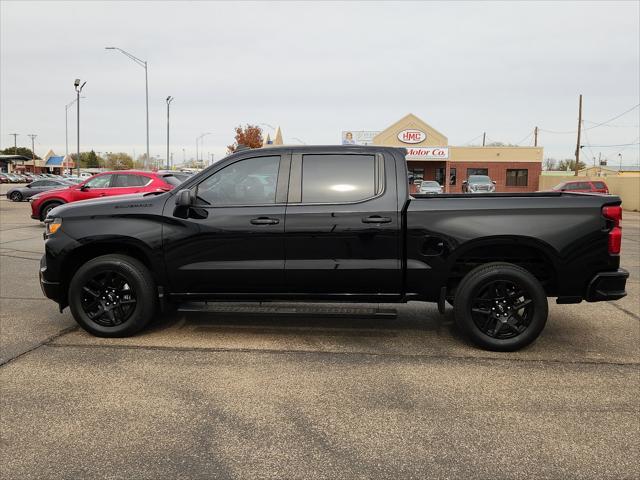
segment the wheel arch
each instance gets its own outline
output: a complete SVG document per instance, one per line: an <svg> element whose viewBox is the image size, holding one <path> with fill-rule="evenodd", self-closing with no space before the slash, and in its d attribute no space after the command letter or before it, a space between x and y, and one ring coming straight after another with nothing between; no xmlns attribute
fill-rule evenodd
<svg viewBox="0 0 640 480"><path fill-rule="evenodd" d="M554 249L544 241L529 236L492 236L466 242L458 247L449 258L448 290L453 290L464 276L479 265L496 262L504 262L513 264L525 269L538 279L549 296L553 296L557 289L558 273L560 269L558 255Z"/></svg>
<svg viewBox="0 0 640 480"><path fill-rule="evenodd" d="M58 197L51 197L53 198L48 198L44 199L38 208L38 212L41 221L44 221L43 213L45 209L49 204L53 203L57 203L61 205L64 204L68 203L68 201L62 198Z"/></svg>
<svg viewBox="0 0 640 480"><path fill-rule="evenodd" d="M110 237L110 238L97 241L94 239L90 242L80 246L67 253L64 261L61 266L63 289L67 289L75 273L81 265L94 258L105 255L114 254L125 255L138 260L149 270L157 285L165 285L164 273L161 267L162 263L154 260L153 254L149 248L137 240L129 237Z"/></svg>

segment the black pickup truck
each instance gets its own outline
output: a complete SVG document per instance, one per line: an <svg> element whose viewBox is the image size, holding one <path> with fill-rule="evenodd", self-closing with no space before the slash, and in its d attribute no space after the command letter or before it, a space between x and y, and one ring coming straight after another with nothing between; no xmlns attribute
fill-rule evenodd
<svg viewBox="0 0 640 480"><path fill-rule="evenodd" d="M615 300L625 296L626 271L620 268L621 200L615 196L561 193L501 194L446 194L415 198L409 195L404 148L346 146L303 146L238 151L191 178L171 192L131 195L79 202L54 208L46 219L46 252L40 264L40 281L45 295L58 303L61 310L69 305L76 322L92 334L111 337L132 335L147 325L158 308L181 302L283 300L355 302L436 301L441 312L451 303L458 326L477 345L494 350L515 350L532 342L542 331L548 314L547 297L556 297L558 304Z"/></svg>

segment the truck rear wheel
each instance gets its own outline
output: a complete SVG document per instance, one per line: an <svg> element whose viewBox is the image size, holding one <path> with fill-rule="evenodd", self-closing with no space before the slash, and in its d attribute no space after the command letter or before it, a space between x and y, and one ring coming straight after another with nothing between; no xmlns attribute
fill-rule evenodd
<svg viewBox="0 0 640 480"><path fill-rule="evenodd" d="M87 262L78 269L70 283L68 298L70 308L74 318L82 328L96 336L105 337L125 337L135 334L146 326L153 316L156 310L155 282L149 270L138 260L124 255L111 254L98 257Z"/></svg>
<svg viewBox="0 0 640 480"><path fill-rule="evenodd" d="M486 349L498 351L512 351L517 350L533 342L544 328L548 314L548 306L545 292L539 281L525 269L509 263L490 263L476 268L467 274L459 284L454 301L454 314L457 325L476 345Z"/></svg>

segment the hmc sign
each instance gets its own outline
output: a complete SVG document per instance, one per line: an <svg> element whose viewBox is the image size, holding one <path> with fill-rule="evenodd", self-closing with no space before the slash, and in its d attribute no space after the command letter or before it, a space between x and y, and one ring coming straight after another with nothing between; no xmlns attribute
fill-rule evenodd
<svg viewBox="0 0 640 480"><path fill-rule="evenodd" d="M399 132L397 137L400 141L404 143L413 144L420 143L426 139L426 133L420 130L416 129L406 129Z"/></svg>

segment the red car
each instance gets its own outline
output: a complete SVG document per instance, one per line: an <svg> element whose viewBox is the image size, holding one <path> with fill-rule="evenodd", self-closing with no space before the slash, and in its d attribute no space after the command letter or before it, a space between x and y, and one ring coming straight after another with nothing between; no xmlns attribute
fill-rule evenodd
<svg viewBox="0 0 640 480"><path fill-rule="evenodd" d="M42 221L46 218L49 211L61 204L108 196L161 191L169 191L182 182L171 173L158 173L143 171L123 170L97 174L79 184L63 189L59 189L41 193L30 198L32 214L31 218Z"/></svg>
<svg viewBox="0 0 640 480"><path fill-rule="evenodd" d="M581 180L579 181L569 181L563 182L553 187L552 191L561 191L585 193L589 193L610 194L607 185L602 181Z"/></svg>

